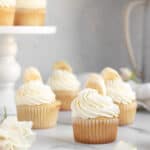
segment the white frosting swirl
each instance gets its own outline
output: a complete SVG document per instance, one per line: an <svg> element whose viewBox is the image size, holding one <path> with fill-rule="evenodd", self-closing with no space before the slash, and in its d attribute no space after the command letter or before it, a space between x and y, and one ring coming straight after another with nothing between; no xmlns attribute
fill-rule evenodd
<svg viewBox="0 0 150 150"><path fill-rule="evenodd" d="M0 7L12 7L16 6L16 0L0 0Z"/></svg>
<svg viewBox="0 0 150 150"><path fill-rule="evenodd" d="M113 99L114 102L126 104L131 103L131 102L136 100L136 96L135 92L134 92L129 84L124 82L123 81L118 79L119 80L110 80L106 82L107 94L109 96Z"/></svg>
<svg viewBox="0 0 150 150"><path fill-rule="evenodd" d="M85 119L101 117L107 117L109 118L118 117L119 113L119 109L117 105L114 104L111 98L107 96L103 96L99 94L98 93L96 90L92 89L85 89L79 93L78 97L76 97L73 101L71 105L72 113L72 117L77 117Z"/></svg>
<svg viewBox="0 0 150 150"><path fill-rule="evenodd" d="M51 77L49 79L48 83L55 92L55 90L58 91L56 90L60 91L58 90L73 91L78 91L80 87L80 83L77 79L75 75L69 72L62 70L54 70L54 72L53 72Z"/></svg>
<svg viewBox="0 0 150 150"><path fill-rule="evenodd" d="M30 8L28 9L42 8L46 8L47 2L47 0L17 0L17 8L28 8L26 9Z"/></svg>
<svg viewBox="0 0 150 150"><path fill-rule="evenodd" d="M55 102L55 96L50 87L49 86L44 84L40 81L31 81L27 83L26 83L19 88L16 94L16 104L19 105L32 105L49 104Z"/></svg>
<svg viewBox="0 0 150 150"><path fill-rule="evenodd" d="M12 117L11 117L7 119L0 125L0 149L5 150L28 150L31 146L35 138L35 134L33 133L31 129L32 127L32 123L30 122L18 122L16 118Z"/></svg>

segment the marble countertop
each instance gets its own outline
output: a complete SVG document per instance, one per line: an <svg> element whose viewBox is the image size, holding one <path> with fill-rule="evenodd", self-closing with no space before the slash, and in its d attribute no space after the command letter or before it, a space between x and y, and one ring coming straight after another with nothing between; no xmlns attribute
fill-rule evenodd
<svg viewBox="0 0 150 150"><path fill-rule="evenodd" d="M122 140L128 142L137 146L138 150L149 150L150 148L150 113L142 112L138 112L137 114L135 123L132 125L124 127L119 127L119 131L117 140L116 141L116 142L109 144L96 145L92 145L76 143L73 138L73 134L71 125L67 125L59 124L55 128L46 130L38 130L34 131L37 133L37 138L31 149L32 150L48 150L52 149L59 150L74 150L78 149L87 150L113 150L115 146L118 142Z"/></svg>

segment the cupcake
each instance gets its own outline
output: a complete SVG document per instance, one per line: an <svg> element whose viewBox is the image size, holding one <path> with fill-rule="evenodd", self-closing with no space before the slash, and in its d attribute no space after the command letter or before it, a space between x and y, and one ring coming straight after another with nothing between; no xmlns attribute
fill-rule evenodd
<svg viewBox="0 0 150 150"><path fill-rule="evenodd" d="M33 123L33 128L36 129L40 129L53 127L56 125L58 113L60 106L60 102L58 101L56 101L55 96L51 89L48 85L43 84L43 83L41 80L41 76L38 76L41 74L34 68L29 68L29 71L28 69L25 71L24 80L29 82L26 82L17 90L16 95L17 115L19 121L32 121ZM31 80L30 81L29 77L31 78ZM33 71L31 74L31 70ZM33 76L29 76L29 74Z"/></svg>
<svg viewBox="0 0 150 150"><path fill-rule="evenodd" d="M113 99L114 103L118 105L120 109L119 123L122 127L122 125L127 125L133 123L135 118L137 105L135 92L132 89L129 84L124 82L119 75L118 72L110 68L105 68L102 72L101 74L103 77L105 81L107 91L107 95L111 97Z"/></svg>
<svg viewBox="0 0 150 150"><path fill-rule="evenodd" d="M0 25L13 25L14 24L15 10L16 4L16 0L0 0Z"/></svg>
<svg viewBox="0 0 150 150"><path fill-rule="evenodd" d="M72 69L69 65L64 62L58 62L54 65L53 69L52 76L49 78L48 83L49 84L56 95L56 99L62 102L61 110L65 110L66 111L70 110L71 103L73 99L77 96L78 93L80 88L80 84L78 80L74 74L72 73Z"/></svg>
<svg viewBox="0 0 150 150"><path fill-rule="evenodd" d="M113 142L117 137L118 125L118 121L119 109L117 105L113 103L112 99L110 97L101 95L94 89L89 89L87 88L80 92L78 95L73 101L71 105L72 113L73 127L74 137L75 141L88 144L103 144Z"/></svg>
<svg viewBox="0 0 150 150"><path fill-rule="evenodd" d="M47 1L45 0L27 0L29 1L23 0L17 0L17 4L16 5L17 9L16 10L15 21L15 25L23 25L36 26L40 26L45 24L46 9Z"/></svg>

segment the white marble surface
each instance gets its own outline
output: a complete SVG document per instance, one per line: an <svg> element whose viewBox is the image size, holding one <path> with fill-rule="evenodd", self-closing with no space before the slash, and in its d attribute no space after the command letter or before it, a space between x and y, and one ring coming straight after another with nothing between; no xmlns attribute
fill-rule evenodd
<svg viewBox="0 0 150 150"><path fill-rule="evenodd" d="M113 150L116 144L117 143L121 140L128 142L137 146L138 150L149 150L150 148L150 113L140 112L138 112L135 123L133 125L125 127L119 127L119 131L117 141L111 144L96 145L92 145L82 144L74 142L72 128L70 125L66 125L58 124L59 125L55 128L47 130L36 130L37 135L37 139L32 148L30 149L33 150L49 150L53 149L58 150L74 150L78 149L87 150Z"/></svg>

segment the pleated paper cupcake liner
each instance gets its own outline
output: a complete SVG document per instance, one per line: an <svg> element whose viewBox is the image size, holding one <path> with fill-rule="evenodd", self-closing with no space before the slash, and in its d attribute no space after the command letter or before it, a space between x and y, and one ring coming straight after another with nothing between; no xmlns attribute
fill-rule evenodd
<svg viewBox="0 0 150 150"><path fill-rule="evenodd" d="M56 99L60 101L61 101L61 105L62 103L61 108L60 110L65 111L71 110L71 104L74 98L77 96L78 92L74 91L76 92L68 91L54 91L56 95Z"/></svg>
<svg viewBox="0 0 150 150"><path fill-rule="evenodd" d="M108 118L90 119L84 119L74 118L73 121L73 128L75 141L87 144L102 144L109 143L115 141L117 137L118 127L118 118Z"/></svg>
<svg viewBox="0 0 150 150"><path fill-rule="evenodd" d="M15 25L30 25L35 26L39 25L41 26L45 24L45 20L46 12L44 8L40 8L42 9L18 9L16 10L15 21Z"/></svg>
<svg viewBox="0 0 150 150"><path fill-rule="evenodd" d="M135 119L137 106L137 102L135 102L137 101L133 102L129 104L115 103L119 106L120 110L119 121L119 125L122 126L126 125L131 124L133 123Z"/></svg>
<svg viewBox="0 0 150 150"><path fill-rule="evenodd" d="M60 102L57 102L53 104L47 104L31 106L25 105L21 106L17 106L17 116L19 121L32 121L33 123L33 129L43 129L53 127L55 126L57 121L59 109L60 107Z"/></svg>
<svg viewBox="0 0 150 150"><path fill-rule="evenodd" d="M1 7L0 5L0 25L13 25L14 23L15 12L15 8L11 7L6 8L8 7Z"/></svg>

